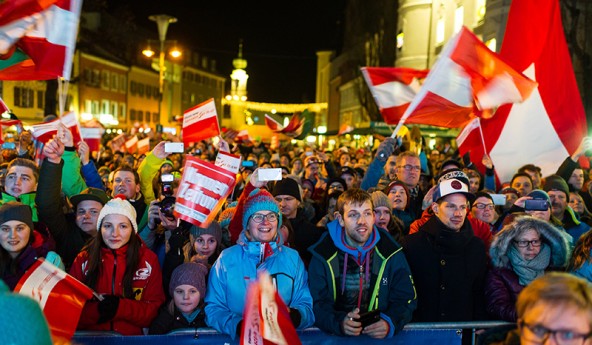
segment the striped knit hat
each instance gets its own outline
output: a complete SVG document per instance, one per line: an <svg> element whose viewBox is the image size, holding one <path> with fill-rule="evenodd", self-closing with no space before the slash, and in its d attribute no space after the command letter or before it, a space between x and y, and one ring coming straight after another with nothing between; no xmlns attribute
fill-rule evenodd
<svg viewBox="0 0 592 345"><path fill-rule="evenodd" d="M243 222L242 220L243 229L246 229L249 220L252 215L259 211L270 211L275 212L278 216L278 230L281 226L281 215L280 211L279 206L272 195L266 190L257 188L250 193L245 202L243 210Z"/></svg>

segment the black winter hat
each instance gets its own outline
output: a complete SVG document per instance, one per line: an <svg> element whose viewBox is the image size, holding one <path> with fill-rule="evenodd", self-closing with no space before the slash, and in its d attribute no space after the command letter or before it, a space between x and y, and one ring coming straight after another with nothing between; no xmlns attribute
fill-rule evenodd
<svg viewBox="0 0 592 345"><path fill-rule="evenodd" d="M0 208L0 225L10 221L16 220L24 223L28 225L31 231L35 228L32 219L32 211L30 206L15 201L11 201L3 204Z"/></svg>
<svg viewBox="0 0 592 345"><path fill-rule="evenodd" d="M292 196L298 200L302 202L302 199L298 182L291 178L286 177L276 183L273 188L272 194L274 197L280 195L288 195Z"/></svg>

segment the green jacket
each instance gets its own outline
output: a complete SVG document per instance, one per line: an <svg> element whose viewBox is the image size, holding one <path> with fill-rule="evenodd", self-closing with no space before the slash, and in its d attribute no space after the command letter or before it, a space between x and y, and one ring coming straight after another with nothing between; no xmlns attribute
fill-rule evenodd
<svg viewBox="0 0 592 345"><path fill-rule="evenodd" d="M38 214L36 204L35 205L36 192L24 193L17 198L9 194L2 192L2 199L0 203L1 204L12 201L16 201L31 207L32 213L33 222L38 222Z"/></svg>

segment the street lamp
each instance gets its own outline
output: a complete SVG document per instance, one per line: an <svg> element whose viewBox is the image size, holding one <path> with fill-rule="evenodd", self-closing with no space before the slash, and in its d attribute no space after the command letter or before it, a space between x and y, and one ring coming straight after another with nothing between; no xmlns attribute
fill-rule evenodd
<svg viewBox="0 0 592 345"><path fill-rule="evenodd" d="M156 22L158 28L159 38L159 92L160 96L159 103L159 119L162 115L162 103L164 88L164 84L165 56L165 50L166 36L169 24L177 22L177 18L169 15L163 14L153 15L149 16L149 20ZM150 49L150 45L149 48L144 50L143 54L149 57L154 56L154 51ZM181 54L178 49L174 49L174 55L171 51L171 55L174 57L179 57Z"/></svg>

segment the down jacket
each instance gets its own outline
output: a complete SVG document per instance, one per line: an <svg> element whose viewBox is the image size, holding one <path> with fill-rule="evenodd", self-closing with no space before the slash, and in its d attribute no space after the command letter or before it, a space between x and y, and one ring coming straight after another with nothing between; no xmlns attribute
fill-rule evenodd
<svg viewBox="0 0 592 345"><path fill-rule="evenodd" d="M493 268L488 272L485 293L488 312L493 318L513 322L517 319L515 304L517 297L524 287L519 284L519 276L514 272L507 254L515 238L521 234L521 229L528 221L538 230L544 243L551 248L551 261L547 270L563 270L568 263L571 253L570 239L566 232L545 221L525 216L517 219L503 228L494 238L490 250L490 254Z"/></svg>

